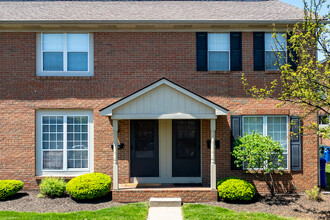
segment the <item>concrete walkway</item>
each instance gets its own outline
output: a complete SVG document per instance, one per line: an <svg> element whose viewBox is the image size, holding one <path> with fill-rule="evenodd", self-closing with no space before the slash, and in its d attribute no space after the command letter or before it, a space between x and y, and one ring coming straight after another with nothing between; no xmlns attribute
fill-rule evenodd
<svg viewBox="0 0 330 220"><path fill-rule="evenodd" d="M181 207L150 207L149 210L148 216L148 220L183 220Z"/></svg>

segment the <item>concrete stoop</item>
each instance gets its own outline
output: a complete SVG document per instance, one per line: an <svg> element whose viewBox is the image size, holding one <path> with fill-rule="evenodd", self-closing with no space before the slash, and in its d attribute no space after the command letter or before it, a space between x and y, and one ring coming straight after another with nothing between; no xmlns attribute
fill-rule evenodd
<svg viewBox="0 0 330 220"><path fill-rule="evenodd" d="M151 197L149 201L149 207L181 207L182 203L182 202L181 198L161 198Z"/></svg>

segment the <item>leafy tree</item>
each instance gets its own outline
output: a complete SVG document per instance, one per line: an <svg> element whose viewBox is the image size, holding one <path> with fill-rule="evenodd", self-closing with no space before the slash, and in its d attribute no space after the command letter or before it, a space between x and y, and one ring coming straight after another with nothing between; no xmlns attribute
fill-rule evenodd
<svg viewBox="0 0 330 220"><path fill-rule="evenodd" d="M261 88L253 85L249 85L247 76L242 76L244 86L247 93L256 98L261 99L269 98L281 101L277 106L280 107L286 104L295 104L306 111L299 117L304 117L313 113L330 114L330 57L329 28L327 24L329 13L323 17L319 15L322 7L325 7L326 0L303 0L304 4L304 17L303 21L297 23L292 27L288 26L287 33L283 36L288 40L287 48L290 52L286 55L293 61L285 64L280 67L280 80L275 80ZM313 123L305 126L306 129L314 129L325 138L330 138L330 127L319 128L317 123ZM318 49L326 58L325 62L318 61L317 54ZM274 25L275 32L273 36L275 42L278 36ZM280 59L281 54L277 54L278 59ZM278 51L275 47L273 51Z"/></svg>
<svg viewBox="0 0 330 220"><path fill-rule="evenodd" d="M245 137L240 137L236 140L232 155L236 158L235 163L238 167L244 167L248 173L253 173L257 178L266 182L268 187L270 191L273 196L275 195L275 191L274 180L273 176L275 173L282 174L283 166L283 148L279 143L274 141L271 137L267 136L263 136L258 133L254 132L251 134L243 136Z"/></svg>

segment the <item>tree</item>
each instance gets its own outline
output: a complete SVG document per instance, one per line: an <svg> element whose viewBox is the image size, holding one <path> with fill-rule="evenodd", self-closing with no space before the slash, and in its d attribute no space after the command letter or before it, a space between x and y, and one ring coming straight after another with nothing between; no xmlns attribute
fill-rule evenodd
<svg viewBox="0 0 330 220"><path fill-rule="evenodd" d="M298 22L292 27L287 27L287 32L284 36L287 40L287 51L290 51L287 55L290 61L280 67L280 80L275 80L261 88L253 85L249 85L247 76L242 75L243 84L247 93L258 99L264 99L268 98L281 101L276 107L280 107L287 103L295 104L301 107L305 113L299 116L302 118L312 113L330 114L330 59L329 29L327 23L329 17L329 13L323 17L319 15L321 8L325 6L327 0L303 0L304 6L304 18L302 22ZM304 127L310 129L314 129L325 138L330 138L330 127L319 128L317 122ZM324 54L327 61L323 62L317 61L317 50ZM276 42L278 36L274 25L274 32L273 37ZM276 54L279 60L282 54Z"/></svg>
<svg viewBox="0 0 330 220"><path fill-rule="evenodd" d="M248 173L252 173L259 179L265 181L273 197L275 194L274 175L275 173L282 174L283 166L283 148L279 143L274 141L271 137L267 136L263 136L258 133L254 132L251 134L243 136L245 137L240 137L235 141L235 145L233 150L232 155L236 158L235 163L238 167L242 167L247 170Z"/></svg>

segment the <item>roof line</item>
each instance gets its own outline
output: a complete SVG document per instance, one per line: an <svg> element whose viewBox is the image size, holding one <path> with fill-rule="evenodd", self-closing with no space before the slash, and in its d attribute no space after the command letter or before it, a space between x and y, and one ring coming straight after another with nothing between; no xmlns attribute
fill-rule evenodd
<svg viewBox="0 0 330 220"><path fill-rule="evenodd" d="M9 24L13 23L14 24L18 23L23 24L27 24L31 23L34 24L38 23L40 24L44 23L47 24L51 23L62 24L82 24L86 23L91 24L106 24L104 23L113 24L136 24L140 23L144 24L151 23L161 23L168 24L172 23L193 24L205 24L209 23L214 24L271 24L275 23L280 24L294 24L303 21L302 19L294 19L292 20L0 20L0 24L6 23Z"/></svg>

